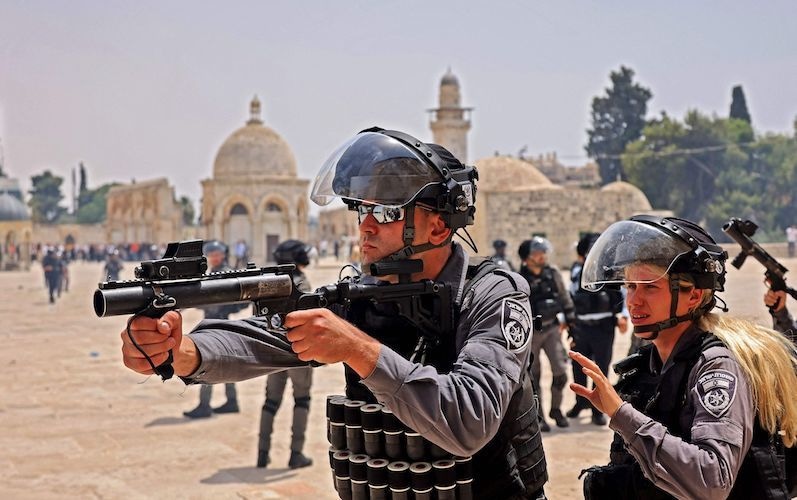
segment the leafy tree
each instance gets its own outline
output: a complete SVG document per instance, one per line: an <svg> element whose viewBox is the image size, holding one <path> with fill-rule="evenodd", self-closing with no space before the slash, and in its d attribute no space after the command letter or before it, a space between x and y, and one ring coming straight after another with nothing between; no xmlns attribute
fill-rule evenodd
<svg viewBox="0 0 797 500"><path fill-rule="evenodd" d="M42 223L55 223L66 212L66 208L59 206L64 197L61 191L61 186L63 182L63 177L55 176L48 170L42 174L32 176L32 189L28 192L31 196L28 203L32 211L32 221Z"/></svg>
<svg viewBox="0 0 797 500"><path fill-rule="evenodd" d="M87 189L81 190L79 197L79 207L76 216L77 223L86 224L100 223L106 220L107 210L107 194L110 188L118 184L116 183L110 183L101 186L95 190Z"/></svg>
<svg viewBox="0 0 797 500"><path fill-rule="evenodd" d="M752 139L752 128L744 121L708 117L696 111L689 111L682 123L667 116L651 122L644 130L643 138L628 145L622 162L630 181L644 191L654 207L671 209L679 216L698 221L705 221L716 237L719 233L720 220L732 214L748 213L761 205L761 197L754 194L761 191L760 181L764 174L750 170L750 154L743 148Z"/></svg>
<svg viewBox="0 0 797 500"><path fill-rule="evenodd" d="M761 188L762 203L765 207L764 211L771 215L771 221L756 220L762 228L770 232L774 232L776 238L782 239L782 230L789 225L797 222L797 137L777 134L769 134L760 138L753 147L751 154L753 158L752 170L756 175Z"/></svg>
<svg viewBox="0 0 797 500"><path fill-rule="evenodd" d="M619 155L624 152L628 144L639 138L646 123L647 104L653 95L650 90L633 81L634 71L622 65L619 71L610 73L612 85L605 89L605 96L593 98L591 110L591 127L588 131L588 143L585 149L590 157L597 160L603 185L615 181L619 177L625 181L626 177Z"/></svg>
<svg viewBox="0 0 797 500"><path fill-rule="evenodd" d="M79 194L87 190L87 176L85 167L82 161L79 164Z"/></svg>
<svg viewBox="0 0 797 500"><path fill-rule="evenodd" d="M183 219L184 224L188 226L193 226L195 219L195 209L191 200L186 196L182 196L179 201L182 209Z"/></svg>
<svg viewBox="0 0 797 500"><path fill-rule="evenodd" d="M749 124L751 123L751 117L747 107L745 95L741 85L733 86L732 93L732 104L731 102L729 117L731 118L743 120Z"/></svg>

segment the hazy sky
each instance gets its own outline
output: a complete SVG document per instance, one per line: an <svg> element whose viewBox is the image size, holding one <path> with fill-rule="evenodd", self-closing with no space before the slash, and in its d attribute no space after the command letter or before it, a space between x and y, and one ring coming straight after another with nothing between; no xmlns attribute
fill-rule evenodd
<svg viewBox="0 0 797 500"><path fill-rule="evenodd" d="M690 107L726 116L733 84L743 84L756 130L790 132L797 109L797 1L554 2L382 1L201 2L197 1L56 1L4 0L0 5L0 140L5 153L6 170L28 189L30 176L50 169L68 180L70 169L82 160L89 170L89 188L107 182L168 176L178 194L200 200L200 179L211 177L214 156L225 138L248 119L248 101L257 93L263 104L263 120L290 144L297 159L300 176L312 179L321 163L334 148L360 129L373 125L398 128L431 140L425 109L436 106L439 80L449 65L460 80L464 105L475 107L469 142L470 161L500 152L515 154L526 144L530 155L555 150L566 164L583 164L590 100L608 85L608 73L623 63L636 70L638 81L652 89L651 116L664 110L680 119Z"/></svg>

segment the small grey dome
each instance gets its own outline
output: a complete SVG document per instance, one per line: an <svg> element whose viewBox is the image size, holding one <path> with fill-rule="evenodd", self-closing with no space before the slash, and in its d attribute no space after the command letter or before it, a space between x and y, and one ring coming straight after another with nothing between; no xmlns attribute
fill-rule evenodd
<svg viewBox="0 0 797 500"><path fill-rule="evenodd" d="M14 196L5 192L0 192L0 221L22 220L26 220L30 219L28 210L24 203Z"/></svg>
<svg viewBox="0 0 797 500"><path fill-rule="evenodd" d="M441 85L451 85L459 87L459 82L457 78L453 73L449 67L446 73L441 80Z"/></svg>

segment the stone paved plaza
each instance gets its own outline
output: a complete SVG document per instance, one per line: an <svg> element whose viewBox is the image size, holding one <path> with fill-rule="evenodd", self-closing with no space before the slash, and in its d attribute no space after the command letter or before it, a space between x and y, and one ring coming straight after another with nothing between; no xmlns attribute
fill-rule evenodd
<svg viewBox="0 0 797 500"><path fill-rule="evenodd" d="M139 376L122 367L119 334L124 325L124 317L96 319L91 306L91 295L102 272L99 264L76 263L71 266L72 288L54 305L48 305L41 267L35 264L30 272L7 272L0 275L0 499L91 498L245 498L335 498L328 466L324 427L324 396L342 392L343 380L341 366L327 366L316 369L306 451L316 462L312 467L296 471L287 468L291 405L290 389L277 417L270 469L255 469L260 408L263 402L265 379L256 379L238 384L241 413L194 421L183 418L181 413L196 406L198 390L175 379L163 384L159 378ZM555 429L544 437L551 478L546 489L551 499L581 498L580 470L595 463L606 463L611 431L591 425L586 411L583 418L564 431ZM752 260L742 271L730 269L726 299L734 314L760 321L769 320L761 299L764 291L762 266ZM338 270L333 262L323 262L308 272L314 286L334 281ZM615 344L615 359L628 348L629 336L624 334ZM199 311L187 310L184 316L189 328L201 318ZM213 406L223 403L223 389L216 387ZM573 405L573 395L568 390L563 410ZM797 260L782 260L787 267L797 268ZM128 263L125 276L131 276L132 264Z"/></svg>

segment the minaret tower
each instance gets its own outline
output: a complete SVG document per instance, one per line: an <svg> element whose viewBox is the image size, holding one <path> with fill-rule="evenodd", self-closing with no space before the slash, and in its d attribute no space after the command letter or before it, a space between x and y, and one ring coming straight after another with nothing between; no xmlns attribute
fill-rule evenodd
<svg viewBox="0 0 797 500"><path fill-rule="evenodd" d="M256 94L250 103L250 118L247 122L247 124L263 124L261 117L261 103Z"/></svg>
<svg viewBox="0 0 797 500"><path fill-rule="evenodd" d="M460 89L458 80L449 68L441 80L439 94L439 108L426 110L430 113L430 125L433 135L433 142L441 145L449 150L463 163L467 163L467 134L471 127L470 114L473 108L461 106Z"/></svg>

